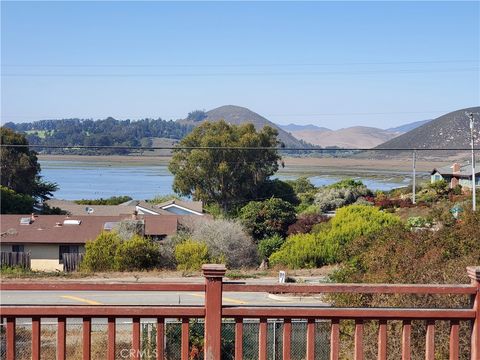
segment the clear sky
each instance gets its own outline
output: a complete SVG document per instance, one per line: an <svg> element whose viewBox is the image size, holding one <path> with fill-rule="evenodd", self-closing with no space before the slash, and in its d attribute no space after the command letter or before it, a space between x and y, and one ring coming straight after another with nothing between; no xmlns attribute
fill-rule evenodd
<svg viewBox="0 0 480 360"><path fill-rule="evenodd" d="M66 1L49 2L1 1L2 122L74 117L135 119L147 117L170 119L184 118L190 110L208 109L227 104L245 106L277 123L313 124L334 128L361 125L386 128L413 121L431 118L464 107L478 105L480 97L480 7L478 2L186 2Z"/></svg>

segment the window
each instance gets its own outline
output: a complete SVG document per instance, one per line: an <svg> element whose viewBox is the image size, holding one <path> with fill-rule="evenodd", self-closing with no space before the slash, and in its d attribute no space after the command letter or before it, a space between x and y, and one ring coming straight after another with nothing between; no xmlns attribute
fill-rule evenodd
<svg viewBox="0 0 480 360"><path fill-rule="evenodd" d="M24 252L24 245L12 245L12 252Z"/></svg>
<svg viewBox="0 0 480 360"><path fill-rule="evenodd" d="M78 254L79 252L79 246L77 245L60 245L59 248L59 263L62 264L63 264L63 254L68 253L73 253Z"/></svg>

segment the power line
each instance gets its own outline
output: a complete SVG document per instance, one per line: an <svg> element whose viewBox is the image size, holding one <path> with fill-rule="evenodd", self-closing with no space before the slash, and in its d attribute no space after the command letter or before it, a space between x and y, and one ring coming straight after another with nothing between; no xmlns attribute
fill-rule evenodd
<svg viewBox="0 0 480 360"><path fill-rule="evenodd" d="M458 151L471 150L471 148L414 148L410 147L398 148L330 148L303 148L283 147L279 148L265 147L254 147L226 146L228 147L220 146L160 146L147 147L137 146L131 146L111 145L107 146L95 145L51 145L31 144L27 145L13 144L0 144L0 148L19 148L26 147L52 149L104 149L127 150L139 150L143 151L158 150L236 150L259 151L273 150L284 151L301 151L324 152L340 152L363 151ZM474 151L480 151L480 148L475 148Z"/></svg>

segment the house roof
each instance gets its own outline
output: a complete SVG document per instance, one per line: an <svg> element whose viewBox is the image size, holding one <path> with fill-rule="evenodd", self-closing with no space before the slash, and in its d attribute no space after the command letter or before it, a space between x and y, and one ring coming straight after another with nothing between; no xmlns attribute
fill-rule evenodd
<svg viewBox="0 0 480 360"><path fill-rule="evenodd" d="M186 201L178 199L172 199L167 201L166 201L157 205L159 207L164 209L172 205L177 205L180 207L197 212L202 213L203 211L203 202L201 201Z"/></svg>
<svg viewBox="0 0 480 360"><path fill-rule="evenodd" d="M437 168L434 168L431 173L432 175L436 173L437 172L442 175L455 175L461 177L471 177L471 164L468 164L460 166L460 171L454 173L453 170L453 166L449 165ZM480 170L476 164L476 168L475 175L480 174Z"/></svg>
<svg viewBox="0 0 480 360"><path fill-rule="evenodd" d="M178 216L165 216L149 215L145 215L144 218L145 227L144 231L145 235L172 235L176 233L178 226Z"/></svg>
<svg viewBox="0 0 480 360"><path fill-rule="evenodd" d="M64 215L36 215L34 221L27 225L20 225L21 218L30 218L31 215L2 215L0 221L1 242L6 243L71 244L83 244L90 240L95 239L104 229L105 223L113 223L132 218L125 216L97 216L93 215L73 216L68 217ZM143 217L145 226L145 235L169 235L173 234L177 231L178 217L174 215L167 216L147 215ZM80 225L70 225L64 224L65 220L78 220Z"/></svg>
<svg viewBox="0 0 480 360"><path fill-rule="evenodd" d="M118 205L83 205L77 204L73 201L52 199L45 202L51 207L58 207L66 211L72 215L107 216L116 216L128 214L133 214L136 209L135 204L130 204L126 205L122 204ZM89 214L86 209L93 209L93 211Z"/></svg>

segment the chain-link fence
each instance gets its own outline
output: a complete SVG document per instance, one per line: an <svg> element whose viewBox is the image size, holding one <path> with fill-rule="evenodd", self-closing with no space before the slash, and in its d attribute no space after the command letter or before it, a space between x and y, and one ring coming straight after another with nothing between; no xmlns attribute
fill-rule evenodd
<svg viewBox="0 0 480 360"><path fill-rule="evenodd" d="M167 319L165 323L165 359L170 360L181 360L181 321L174 319ZM55 360L57 343L57 322L50 319L41 319L41 360ZM91 358L95 360L100 359L105 359L107 355L107 319L93 319L91 330ZM66 357L73 360L82 359L82 319L72 318L67 320ZM130 359L130 350L132 346L132 324L131 319L116 319L116 359ZM156 343L157 325L153 319L141 319L141 358L147 360L156 359ZM16 358L20 360L31 359L31 321L27 319L18 319L16 325ZM243 359L248 360L258 359L258 346L259 320L244 320L243 341ZM268 325L267 353L269 360L278 360L282 359L283 320L269 320ZM291 344L291 360L301 360L306 358L306 334L307 324L305 320L292 321ZM189 346L190 359L203 359L203 343L204 321L194 319L190 321ZM315 352L317 360L327 360L329 356L329 340L330 322L321 321L316 323ZM233 360L235 345L235 323L231 320L224 320L222 328L222 360ZM6 358L5 348L5 322L0 329L1 360Z"/></svg>

